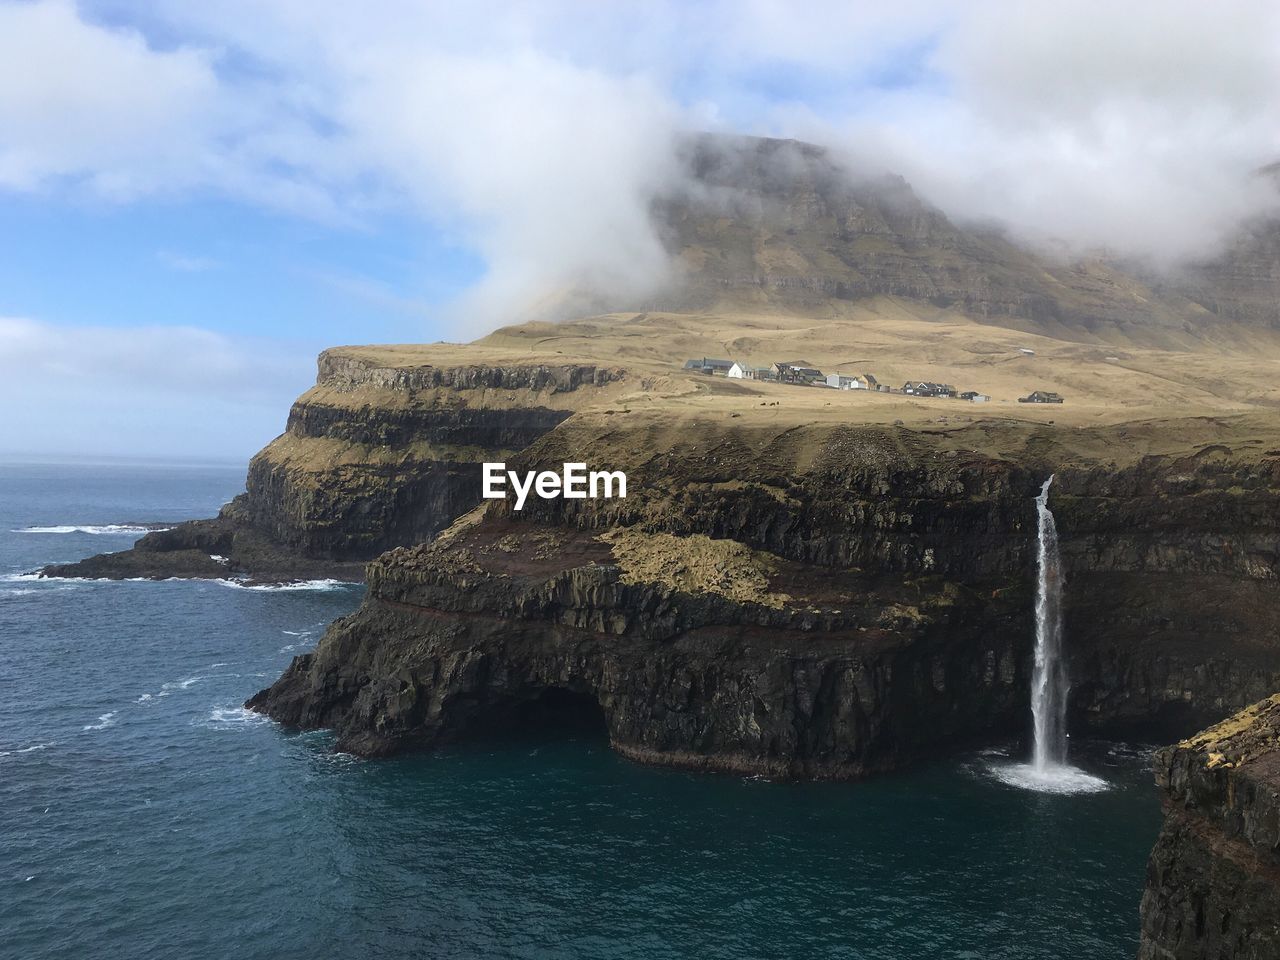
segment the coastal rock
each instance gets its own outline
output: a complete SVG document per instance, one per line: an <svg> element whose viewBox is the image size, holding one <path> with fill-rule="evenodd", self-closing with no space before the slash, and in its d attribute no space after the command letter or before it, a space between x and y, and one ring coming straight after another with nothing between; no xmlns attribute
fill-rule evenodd
<svg viewBox="0 0 1280 960"><path fill-rule="evenodd" d="M837 592L805 566L770 560L770 587L788 591L782 603L742 601L724 591L682 592L663 582L634 581L607 542L591 535L499 521L478 525L451 542L392 552L369 566L369 599L357 613L334 624L314 653L297 658L282 678L247 704L295 727L334 727L342 749L368 755L448 743L528 725L549 709L574 702L606 732L615 750L633 759L675 766L780 777L845 778L886 769L1015 720L1021 710L1026 629L1011 603L992 603L938 580L906 586L854 577Z"/></svg>
<svg viewBox="0 0 1280 960"><path fill-rule="evenodd" d="M1157 754L1156 779L1164 794L1165 822L1150 859L1142 903L1140 960L1198 960L1209 956L1223 960L1269 960L1280 955L1280 697L1277 693L1192 738Z"/></svg>
<svg viewBox="0 0 1280 960"><path fill-rule="evenodd" d="M981 455L932 458L912 431L865 427L813 428L763 436L729 426L696 438L713 456L693 456L679 444L663 450L618 433L565 424L516 458L520 469L557 463L571 447L603 462L639 450L626 465L635 494L624 500L532 500L520 514L499 500L459 520L431 546L394 550L370 564L367 600L249 705L293 726L336 728L345 749L374 754L458 740L525 714L545 698L573 697L601 716L616 750L643 761L801 777L843 777L883 770L959 739L1021 732L1027 712L1035 528L1033 498L1050 465L1028 467ZM1059 526L1068 578L1072 728L1180 736L1280 686L1275 544L1280 495L1269 480L1240 495L1237 463L1204 462L1193 471L1199 505L1178 509L1165 495L1187 466L1144 463L1145 476L1061 469ZM1207 529L1221 549L1206 557ZM1099 519L1116 522L1111 544Z"/></svg>

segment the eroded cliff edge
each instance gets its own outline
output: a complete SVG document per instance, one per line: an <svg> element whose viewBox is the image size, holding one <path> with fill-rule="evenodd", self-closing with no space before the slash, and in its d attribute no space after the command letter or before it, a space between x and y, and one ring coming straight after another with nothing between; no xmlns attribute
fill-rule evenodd
<svg viewBox="0 0 1280 960"><path fill-rule="evenodd" d="M365 603L248 705L293 726L334 728L344 749L370 755L446 743L531 721L547 704L573 700L605 728L615 749L637 759L674 765L801 777L848 777L891 767L959 740L1020 731L1027 712L1035 493L1047 472L1057 471L1055 503L1068 577L1073 729L1184 734L1280 687L1280 614L1276 595L1280 460L1236 459L1208 449L1102 466L1074 460L1044 426L976 422L940 432L889 426L799 426L781 429L729 422L676 425L635 414L626 427L583 416L544 437L513 462L517 469L581 459L627 467L632 492L625 501L533 500L519 515L499 501L458 521L432 544L390 552L371 565Z"/></svg>
<svg viewBox="0 0 1280 960"><path fill-rule="evenodd" d="M1208 957L1265 960L1280 956L1280 697L1277 693L1196 736L1157 754L1156 779L1164 794L1165 822L1150 859L1142 905L1140 960L1197 960Z"/></svg>

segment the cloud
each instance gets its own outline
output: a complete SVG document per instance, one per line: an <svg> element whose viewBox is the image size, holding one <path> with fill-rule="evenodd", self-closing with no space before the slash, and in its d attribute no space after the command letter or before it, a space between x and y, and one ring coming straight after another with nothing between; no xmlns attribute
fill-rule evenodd
<svg viewBox="0 0 1280 960"><path fill-rule="evenodd" d="M1033 240L1079 250L1102 247L1167 263L1206 255L1243 219L1269 207L1269 193L1249 171L1280 156L1280 50L1276 6L1261 0L1208 5L1190 0L1136 0L1130 4L908 0L895 4L710 0L696 5L664 0L634 8L559 0L533 5L483 0L464 5L389 0L376 9L325 0L225 0L214 5L162 0L143 9L109 0L0 2L0 187L25 190L77 189L120 201L156 193L216 193L321 220L360 224L389 213L442 226L485 259L488 271L456 308L466 335L521 317L538 304L586 287L632 301L664 278L667 262L649 219L651 197L678 177L674 141L683 130L705 127L806 137L834 143L859 161L898 170L946 211L962 218L994 219Z"/></svg>
<svg viewBox="0 0 1280 960"><path fill-rule="evenodd" d="M1066 243L1073 250L1100 248L1171 264L1212 254L1244 219L1277 209L1274 185L1253 173L1280 156L1280 11L1274 4L1241 2L1208 5L1177 0L1142 0L1120 5L1085 0L1071 4L975 2L938 40L928 64L946 83L937 89L891 91L836 132L849 148L896 168L951 215L1001 221L1031 240Z"/></svg>
<svg viewBox="0 0 1280 960"><path fill-rule="evenodd" d="M271 341L236 340L204 330L181 327L108 328L59 326L22 318L0 318L0 401L5 411L7 449L34 452L162 454L175 451L243 457L281 431L283 409L314 379L314 347Z"/></svg>
<svg viewBox="0 0 1280 960"><path fill-rule="evenodd" d="M37 190L59 180L85 181L97 193L123 199L133 197L159 180L176 187L196 182L205 163L214 114L218 112L219 86L207 53L183 49L166 52L151 50L137 30L105 30L84 22L70 2L0 4L0 186Z"/></svg>
<svg viewBox="0 0 1280 960"><path fill-rule="evenodd" d="M349 77L336 112L362 168L377 168L424 212L449 224L487 260L488 273L464 305L466 312L502 319L502 313L583 286L629 299L662 279L667 258L649 223L650 198L674 176L675 113L656 88L643 79L606 76L529 50L502 60L452 55L394 58L360 54L343 59L342 70Z"/></svg>

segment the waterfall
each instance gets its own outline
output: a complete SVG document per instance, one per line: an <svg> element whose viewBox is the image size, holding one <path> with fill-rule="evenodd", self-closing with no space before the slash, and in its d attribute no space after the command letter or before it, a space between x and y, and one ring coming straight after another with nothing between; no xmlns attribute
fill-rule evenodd
<svg viewBox="0 0 1280 960"><path fill-rule="evenodd" d="M1055 521L1048 504L1049 490L1054 478L1052 474L1044 483L1036 500L1038 523L1038 573L1035 609L1036 627L1035 661L1032 685L1032 708L1034 731L1033 765L1036 771L1043 773L1066 763L1067 743L1065 719L1067 695L1069 687L1062 655L1062 625L1061 602L1064 584Z"/></svg>
<svg viewBox="0 0 1280 960"><path fill-rule="evenodd" d="M1098 792L1109 788L1105 780L1067 764L1066 704L1069 687L1063 655L1062 597L1065 586L1054 517L1048 506L1048 496L1054 477L1050 476L1043 484L1035 500L1037 513L1037 585L1035 601L1035 659L1030 694L1035 738L1031 763L993 763L989 769L994 776L1011 786L1044 793L1071 794Z"/></svg>

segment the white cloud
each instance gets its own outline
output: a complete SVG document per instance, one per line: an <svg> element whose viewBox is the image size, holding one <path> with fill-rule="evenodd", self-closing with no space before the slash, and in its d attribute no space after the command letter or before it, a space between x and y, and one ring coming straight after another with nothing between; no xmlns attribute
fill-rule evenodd
<svg viewBox="0 0 1280 960"><path fill-rule="evenodd" d="M661 2L633 8L560 0L534 5L486 0L464 5L390 0L376 8L321 0L227 0L213 5L164 0L142 10L101 0L77 9L68 0L0 3L0 187L47 190L68 180L120 200L155 191L208 190L314 217L358 221L371 211L394 210L445 224L486 258L488 273L459 309L473 333L576 286L592 285L629 298L660 277L666 262L648 221L649 196L673 175L672 140L677 130L706 124L830 140L879 165L898 169L950 213L1001 220L1028 237L1174 260L1202 254L1268 200L1249 170L1280 155L1280 36L1275 5L1259 0L1206 4L1189 0L1137 0L1130 4L908 0L899 3Z"/></svg>
<svg viewBox="0 0 1280 960"><path fill-rule="evenodd" d="M179 185L199 180L221 92L207 53L182 49L163 53L151 50L137 31L103 29L83 22L69 1L0 4L0 186L38 190L57 178L84 179L101 194L125 198L150 190L153 181Z"/></svg>
<svg viewBox="0 0 1280 960"><path fill-rule="evenodd" d="M630 297L661 277L667 259L648 222L650 197L674 175L674 112L652 85L640 79L607 76L524 50L504 61L446 55L396 59L362 52L346 57L341 67L348 78L335 111L363 168L378 168L425 212L448 220L486 259L490 271L467 305L487 317L501 318L503 311L582 284Z"/></svg>
<svg viewBox="0 0 1280 960"><path fill-rule="evenodd" d="M1183 0L1139 0L1121 5L1083 0L1076 3L974 4L941 39L931 64L947 80L943 90L888 97L873 120L863 117L854 129L877 142L883 160L896 166L951 214L1002 220L1027 237L1175 262L1211 253L1243 219L1277 207L1274 186L1251 174L1280 156L1280 9L1260 2L1196 3Z"/></svg>

